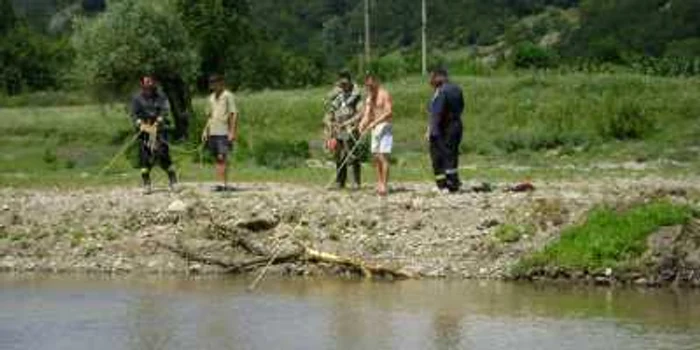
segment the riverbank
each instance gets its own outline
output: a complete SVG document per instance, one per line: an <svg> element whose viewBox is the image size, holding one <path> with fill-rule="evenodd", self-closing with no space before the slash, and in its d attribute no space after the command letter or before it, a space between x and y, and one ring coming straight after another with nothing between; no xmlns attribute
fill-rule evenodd
<svg viewBox="0 0 700 350"><path fill-rule="evenodd" d="M249 242L264 255L279 247L282 251L300 245L322 252L418 277L436 277L488 279L529 278L564 278L568 275L583 278L579 273L542 273L551 269L531 270L528 275L513 276L513 272L519 263L558 239L562 231L585 221L590 210L604 204L619 207L659 199L680 205L695 207L700 203L700 181L690 178L674 180L646 177L641 179L600 178L587 181L557 181L537 183L533 192L507 192L508 183L492 184L493 189L477 185L458 195L437 195L428 184L398 184L387 199L378 199L369 188L356 192L329 192L317 186L268 183L240 185L230 193L213 193L204 184L185 184L178 193L158 192L144 197L137 188L117 187L99 187L77 190L17 189L7 188L0 190L0 271L15 271L131 273L223 273L245 260L252 247L234 243ZM300 260L276 264L270 272L290 275L347 274L348 269L323 263L317 264ZM635 277L631 282L654 284L661 281L653 268L624 272L612 267L589 272L591 282L625 281L625 275ZM260 264L238 272L257 272Z"/></svg>

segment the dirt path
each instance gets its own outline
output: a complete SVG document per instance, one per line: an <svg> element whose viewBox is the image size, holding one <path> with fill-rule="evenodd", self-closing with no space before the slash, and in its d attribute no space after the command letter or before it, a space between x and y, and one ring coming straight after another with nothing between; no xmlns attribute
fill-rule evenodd
<svg viewBox="0 0 700 350"><path fill-rule="evenodd" d="M694 201L700 198L700 182L695 179L677 180L646 178L637 180L601 179L584 182L535 183L536 191L528 193L509 193L502 191L508 184L494 184L496 189L489 193L470 191L448 196L435 194L429 184L403 184L394 186L394 193L385 199L379 199L369 190L354 193L325 191L320 188L282 184L243 184L233 193L211 193L206 185L185 184L179 193L158 192L145 197L137 188L94 188L77 191L0 189L0 271L81 271L171 273L184 272L217 272L219 268L188 262L157 243L179 244L201 255L232 262L242 254L218 229L258 223L260 227L252 227L250 233L259 242L274 245L278 236L286 234L316 249L387 266L423 276L498 278L507 273L508 267L524 254L539 248L558 235L561 229L577 221L595 204L627 202L660 195L671 195L682 201ZM278 271L295 274L313 274L314 269L301 263L278 266ZM505 242L497 237L504 224L521 230L517 241Z"/></svg>

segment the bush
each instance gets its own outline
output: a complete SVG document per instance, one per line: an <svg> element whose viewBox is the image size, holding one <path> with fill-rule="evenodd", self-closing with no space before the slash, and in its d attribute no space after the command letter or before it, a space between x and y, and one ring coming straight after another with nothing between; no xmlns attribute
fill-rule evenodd
<svg viewBox="0 0 700 350"><path fill-rule="evenodd" d="M371 62L368 68L380 76L382 80L388 81L403 77L407 75L409 71L409 65L405 58L399 53L393 53L377 59Z"/></svg>
<svg viewBox="0 0 700 350"><path fill-rule="evenodd" d="M602 136L619 140L630 140L641 139L652 133L655 128L655 123L638 104L631 102L624 102L621 106L617 107L617 111L614 115L607 119L601 131Z"/></svg>
<svg viewBox="0 0 700 350"><path fill-rule="evenodd" d="M535 68L537 69L552 68L556 67L559 59L557 54L553 51L549 49L541 47L531 42L525 42L516 46L513 55L513 65L517 68L523 68L528 69Z"/></svg>

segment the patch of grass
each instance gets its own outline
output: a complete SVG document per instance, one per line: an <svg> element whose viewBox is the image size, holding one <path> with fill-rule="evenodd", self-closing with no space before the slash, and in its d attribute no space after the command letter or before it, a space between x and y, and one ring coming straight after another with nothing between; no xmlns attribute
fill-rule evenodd
<svg viewBox="0 0 700 350"><path fill-rule="evenodd" d="M534 254L522 260L515 269L519 271L525 271L534 268L555 267L569 269L594 270L602 268L613 267L640 256L647 249L646 242L647 237L661 227L684 224L693 216L691 207L677 205L664 201L658 201L646 204L638 205L621 212L611 207L598 207L590 212L585 223L565 230L558 241L550 244L542 251Z"/></svg>
<svg viewBox="0 0 700 350"><path fill-rule="evenodd" d="M75 231L71 233L70 238L71 239L70 244L71 248L73 248L77 247L81 245L86 236L85 232L79 231Z"/></svg>
<svg viewBox="0 0 700 350"><path fill-rule="evenodd" d="M498 240L503 243L515 243L521 240L525 236L531 236L536 231L535 227L528 225L523 226L519 225L507 224L503 224L498 227L494 233L494 237Z"/></svg>

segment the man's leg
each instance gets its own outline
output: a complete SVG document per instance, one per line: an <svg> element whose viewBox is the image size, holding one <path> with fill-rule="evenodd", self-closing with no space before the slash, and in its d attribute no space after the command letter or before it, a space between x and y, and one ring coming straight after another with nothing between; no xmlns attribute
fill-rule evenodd
<svg viewBox="0 0 700 350"><path fill-rule="evenodd" d="M377 153L374 153L372 157L373 157L373 166L375 170L376 176L377 185L376 186L376 191L379 192L381 188L381 184L382 172L381 163L379 157L381 156Z"/></svg>
<svg viewBox="0 0 700 350"><path fill-rule="evenodd" d="M447 149L446 165L446 169L445 171L447 183L447 188L452 192L457 192L461 187L461 183L458 172L460 147L462 136L462 128L461 124L455 124L451 126L448 137L446 151Z"/></svg>
<svg viewBox="0 0 700 350"><path fill-rule="evenodd" d="M447 182L445 170L445 149L443 141L441 137L431 137L430 142L430 153L435 179L436 184L439 190L447 189Z"/></svg>
<svg viewBox="0 0 700 350"><path fill-rule="evenodd" d="M227 138L222 136L212 136L210 140L212 153L215 158L215 175L216 179L221 185L217 185L217 190L227 190L228 182L228 162L227 160L229 147Z"/></svg>
<svg viewBox="0 0 700 350"><path fill-rule="evenodd" d="M378 154L379 166L379 180L380 184L379 189L379 195L386 195L388 192L388 188L389 168L390 164L389 163L389 153L382 153Z"/></svg>
<svg viewBox="0 0 700 350"><path fill-rule="evenodd" d="M351 163L353 175L353 187L357 189L361 188L361 163L358 156L356 158L352 160L352 165Z"/></svg>
<svg viewBox="0 0 700 350"><path fill-rule="evenodd" d="M347 178L348 166L349 159L346 158L349 156L348 142L344 140L338 140L336 148L336 186L339 188L344 188L346 183Z"/></svg>
<svg viewBox="0 0 700 350"><path fill-rule="evenodd" d="M161 144L159 150L158 154L158 158L159 164L164 171L166 171L168 178L169 182L169 186L172 191L177 183L177 176L167 144Z"/></svg>
<svg viewBox="0 0 700 350"><path fill-rule="evenodd" d="M150 193L152 187L150 174L153 164L152 153L145 140L140 140L139 147L139 159L140 169L142 181L142 185L145 193Z"/></svg>
<svg viewBox="0 0 700 350"><path fill-rule="evenodd" d="M347 141L348 147L348 151L355 151L350 156L349 166L351 167L353 175L353 188L359 189L361 185L361 160L360 153L361 151L358 146L359 142L359 134L353 134L351 139Z"/></svg>

